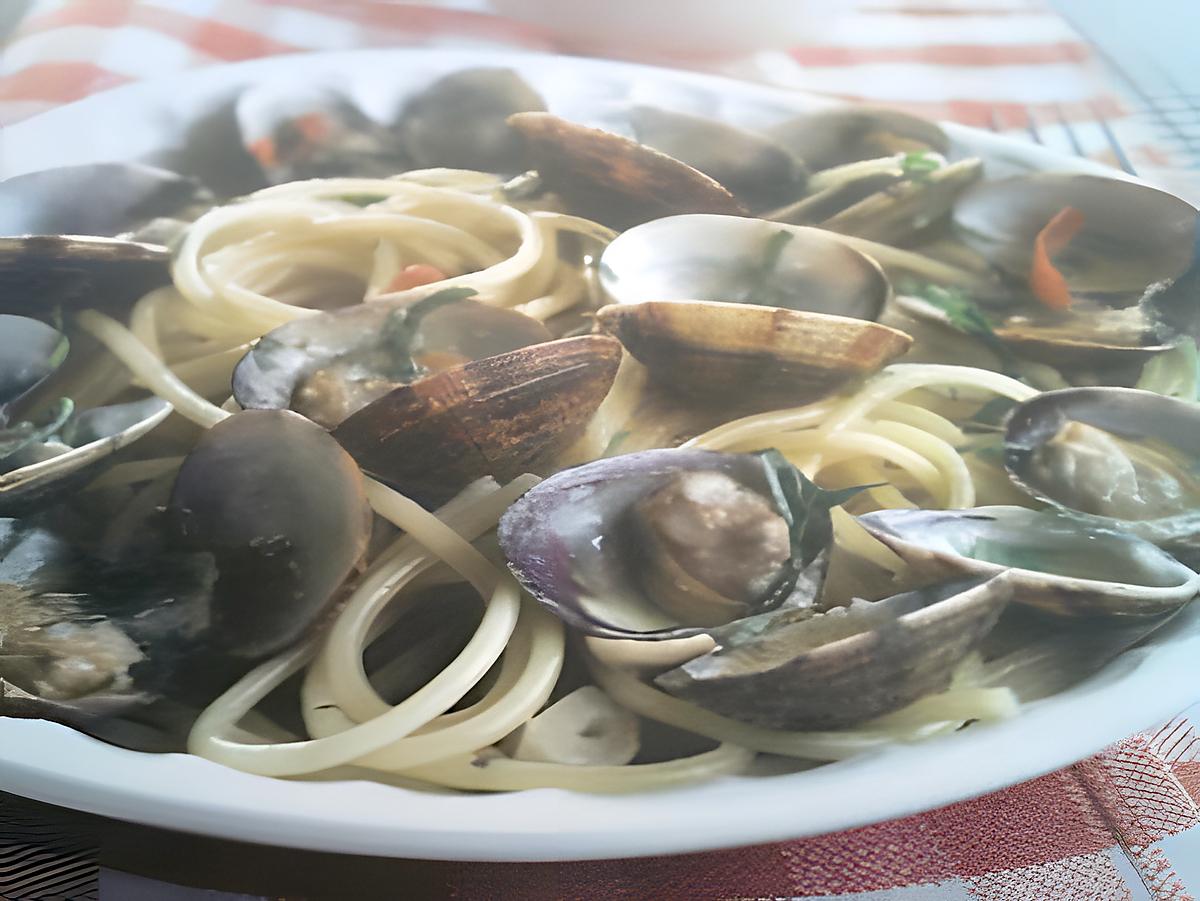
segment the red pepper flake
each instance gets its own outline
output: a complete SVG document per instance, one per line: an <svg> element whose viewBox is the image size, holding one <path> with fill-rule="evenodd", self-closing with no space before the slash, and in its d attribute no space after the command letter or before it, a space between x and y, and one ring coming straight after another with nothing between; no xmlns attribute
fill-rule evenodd
<svg viewBox="0 0 1200 901"><path fill-rule="evenodd" d="M386 287L384 293L391 293L407 290L441 281L447 278L446 274L436 267L428 264L412 264L404 268Z"/></svg>
<svg viewBox="0 0 1200 901"><path fill-rule="evenodd" d="M1085 216L1080 210L1068 206L1055 215L1038 234L1035 240L1033 261L1029 279L1030 290L1040 302L1053 309L1064 310L1071 306L1073 298L1065 278L1051 261L1071 243L1085 224Z"/></svg>

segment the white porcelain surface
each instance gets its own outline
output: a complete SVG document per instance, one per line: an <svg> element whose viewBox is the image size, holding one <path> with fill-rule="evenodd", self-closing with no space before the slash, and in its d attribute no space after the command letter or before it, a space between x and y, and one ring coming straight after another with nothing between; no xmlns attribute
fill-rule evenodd
<svg viewBox="0 0 1200 901"><path fill-rule="evenodd" d="M798 773L764 778L732 777L677 790L626 796L592 796L549 789L491 796L425 794L363 782L303 783L254 777L185 755L146 755L117 749L50 723L0 718L0 789L65 806L153 825L298 848L408 857L513 860L599 858L692 851L823 833L906 815L994 790L1070 764L1139 729L1164 721L1200 696L1200 608L1193 608L1141 648L1126 653L1101 673L1063 695L1027 707L1017 719ZM529 55L400 50L285 57L196 71L178 77L115 90L14 126L0 135L0 174L8 175L56 165L104 159L169 158L185 124L201 110L219 105L242 85L263 79L319 80L345 85L377 116L390 115L406 90L418 88L440 73L469 65L510 64L546 93L554 110L601 120L629 98L725 117L745 125L761 125L824 102L780 90L620 64ZM1094 171L1108 170L969 129L950 127L956 143L992 158L991 172L1053 166Z"/></svg>

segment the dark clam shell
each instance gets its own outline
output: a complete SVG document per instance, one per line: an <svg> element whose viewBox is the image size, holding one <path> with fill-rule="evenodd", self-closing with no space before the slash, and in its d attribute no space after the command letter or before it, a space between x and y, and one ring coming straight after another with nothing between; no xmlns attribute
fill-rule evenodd
<svg viewBox="0 0 1200 901"><path fill-rule="evenodd" d="M637 141L677 159L714 179L752 207L779 206L795 196L803 186L806 173L804 166L792 153L770 138L710 119L648 106L635 106L629 114Z"/></svg>
<svg viewBox="0 0 1200 901"><path fill-rule="evenodd" d="M986 582L956 583L905 593L876 602L857 601L849 607L801 617L791 610L762 615L780 621L772 627L758 630L747 640L737 640L736 633L747 621L712 631L718 648L657 676L654 682L669 693L726 716L768 728L802 730L846 727L894 710L948 687L955 668L991 631L1013 594L1006 575L997 576Z"/></svg>
<svg viewBox="0 0 1200 901"><path fill-rule="evenodd" d="M488 474L504 482L544 466L579 438L613 383L621 357L620 342L604 336L583 336L529 346L447 369L383 396L347 418L332 433L367 472L428 506L444 502L475 480Z"/></svg>
<svg viewBox="0 0 1200 901"><path fill-rule="evenodd" d="M40 321L20 316L0 314L0 428L7 424L9 408L52 374L65 359L69 347L67 337L56 329Z"/></svg>
<svg viewBox="0 0 1200 901"><path fill-rule="evenodd" d="M454 72L439 79L409 100L396 127L405 148L418 167L438 166L514 174L528 167L521 140L507 125L507 117L517 113L543 111L547 108L542 97L512 70L504 68L477 68Z"/></svg>
<svg viewBox="0 0 1200 901"><path fill-rule="evenodd" d="M685 471L713 471L723 473L765 496L771 495L758 456L694 450L665 449L645 451L601 460L561 472L537 485L508 509L501 519L497 535L512 572L529 593L575 629L597 637L665 640L708 632L707 628L682 626L645 596L634 571L637 558L628 545L630 531L624 523L632 505Z"/></svg>
<svg viewBox="0 0 1200 901"><path fill-rule="evenodd" d="M197 182L168 171L138 164L105 163L49 169L0 181L0 310L44 314L56 305L70 307L120 305L169 282L169 253L164 246L124 238L158 217L171 216L210 197Z"/></svg>
<svg viewBox="0 0 1200 901"><path fill-rule="evenodd" d="M336 592L366 550L371 516L361 474L354 462L324 430L293 412L248 410L237 413L209 429L181 466L168 507L168 517L183 549L212 553L220 573L213 595L210 642L230 656L253 659L276 652L297 641L328 612Z"/></svg>
<svg viewBox="0 0 1200 901"><path fill-rule="evenodd" d="M570 210L618 230L667 216L691 213L745 215L746 210L730 191L707 175L673 157L619 135L573 123L547 113L521 113L510 117L510 123L523 140L531 163L547 186L564 199Z"/></svg>
<svg viewBox="0 0 1200 901"><path fill-rule="evenodd" d="M290 322L267 333L239 363L233 374L233 397L246 409L288 409L296 391L302 382L316 371L331 364L374 355L390 361L389 347L384 346L382 337L389 320L416 304L378 301L321 313ZM422 317L419 329L427 350L450 350L471 360L551 340L551 334L540 322L516 312L467 299L459 299L433 310ZM395 351L407 356L408 346Z"/></svg>

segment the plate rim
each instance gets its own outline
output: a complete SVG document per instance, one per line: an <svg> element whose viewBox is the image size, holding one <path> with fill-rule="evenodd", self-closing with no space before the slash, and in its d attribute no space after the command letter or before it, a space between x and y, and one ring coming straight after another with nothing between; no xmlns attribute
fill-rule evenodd
<svg viewBox="0 0 1200 901"><path fill-rule="evenodd" d="M1172 677L1200 655L1200 608L1192 606L1147 645L1128 651L1082 685L1026 707L1018 718L911 745L901 745L800 773L767 777L729 776L698 785L629 795L596 795L548 788L494 795L439 795L361 781L323 783L279 780L242 773L187 754L154 755L122 750L46 721L0 718L0 788L25 797L122 820L223 838L306 850L461 861L556 861L637 857L695 852L820 835L907 816L988 793L1072 764L1139 730L1158 724L1197 699ZM465 65L567 65L706 88L723 97L747 97L802 109L841 103L793 89L633 63L508 50L393 48L292 54L185 71L111 89L10 126L0 148L0 173L14 156L13 145L110 108L144 109L182 85L228 85L305 66L315 70L362 67L373 61L403 65L406 58L453 68ZM1046 165L1130 179L1120 171L955 123L942 123L950 135L1041 169ZM901 775L886 792L871 772L882 765ZM794 799L802 809L798 816L788 805L753 803L757 797ZM982 777L974 764L988 759L993 768ZM1147 693L1157 683L1176 688Z"/></svg>

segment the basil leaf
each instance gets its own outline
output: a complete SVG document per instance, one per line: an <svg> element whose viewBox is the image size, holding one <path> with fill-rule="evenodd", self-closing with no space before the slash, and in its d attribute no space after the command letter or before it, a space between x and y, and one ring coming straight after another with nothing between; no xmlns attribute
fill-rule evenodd
<svg viewBox="0 0 1200 901"><path fill-rule="evenodd" d="M412 357L414 343L423 318L438 309L478 294L475 290L470 288L457 287L444 289L411 304L393 311L384 322L382 329L382 345L389 349L394 361L391 376L399 380L412 376L419 368Z"/></svg>
<svg viewBox="0 0 1200 901"><path fill-rule="evenodd" d="M791 593L804 570L827 550L833 539L831 510L873 485L850 487L831 491L820 487L807 478L776 449L758 452L766 481L778 513L785 521L789 534L789 556L773 580L751 605L751 609L760 612L777 608Z"/></svg>

